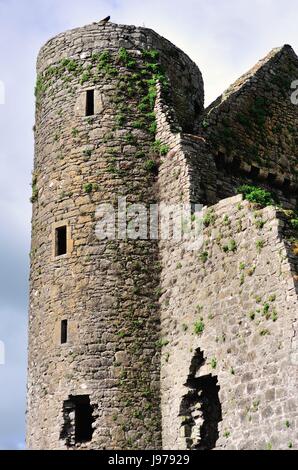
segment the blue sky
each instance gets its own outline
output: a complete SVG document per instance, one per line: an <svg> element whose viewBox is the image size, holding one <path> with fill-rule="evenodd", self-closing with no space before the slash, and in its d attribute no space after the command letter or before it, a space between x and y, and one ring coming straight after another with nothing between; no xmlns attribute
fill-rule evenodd
<svg viewBox="0 0 298 470"><path fill-rule="evenodd" d="M35 62L38 50L47 39L67 29L98 20L110 14L113 22L141 25L152 28L184 50L200 66L205 82L206 104L217 97L223 90L272 48L289 42L298 51L297 23L298 3L293 0L173 0L0 0L0 81L4 82L6 90L6 103L0 105L0 340L5 343L6 355L5 365L0 365L0 449L22 449L24 445L25 395L26 371L26 346L28 273L31 207L29 203L31 174L33 162L33 142Z"/></svg>

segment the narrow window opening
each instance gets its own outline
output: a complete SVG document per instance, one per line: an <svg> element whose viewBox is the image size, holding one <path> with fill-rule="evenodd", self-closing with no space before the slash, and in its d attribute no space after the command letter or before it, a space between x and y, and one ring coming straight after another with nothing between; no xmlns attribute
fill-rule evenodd
<svg viewBox="0 0 298 470"><path fill-rule="evenodd" d="M66 320L62 320L61 323L61 344L63 344L67 343L68 337L68 321Z"/></svg>
<svg viewBox="0 0 298 470"><path fill-rule="evenodd" d="M211 450L216 446L216 442L219 436L218 428L218 424L222 419L222 412L218 394L219 388L217 381L217 377L210 374L204 374L200 369L206 363L201 349L197 349L190 366L190 371L186 385L188 390L187 394L182 397L179 416L183 417L182 426L185 439L185 444L187 449L196 450Z"/></svg>
<svg viewBox="0 0 298 470"><path fill-rule="evenodd" d="M60 227L56 228L56 256L60 256L66 254L67 252L67 227L65 226Z"/></svg>
<svg viewBox="0 0 298 470"><path fill-rule="evenodd" d="M68 447L78 444L92 441L93 429L92 425L94 420L93 415L93 408L90 403L90 399L89 395L80 395L78 396L70 396L68 400L64 401L63 406L63 414L64 422L62 430L60 434L60 439L64 439Z"/></svg>
<svg viewBox="0 0 298 470"><path fill-rule="evenodd" d="M93 116L94 114L94 90L87 90L86 95L86 116Z"/></svg>

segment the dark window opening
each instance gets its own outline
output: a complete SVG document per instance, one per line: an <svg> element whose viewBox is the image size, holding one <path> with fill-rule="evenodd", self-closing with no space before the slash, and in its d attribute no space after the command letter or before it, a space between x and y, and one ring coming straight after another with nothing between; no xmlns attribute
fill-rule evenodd
<svg viewBox="0 0 298 470"><path fill-rule="evenodd" d="M67 343L68 335L68 321L66 320L62 320L61 323L61 344L63 344Z"/></svg>
<svg viewBox="0 0 298 470"><path fill-rule="evenodd" d="M86 95L86 116L93 116L94 114L94 90L87 90Z"/></svg>
<svg viewBox="0 0 298 470"><path fill-rule="evenodd" d="M65 226L60 227L56 228L56 256L60 256L66 254L67 252L67 227Z"/></svg>
<svg viewBox="0 0 298 470"><path fill-rule="evenodd" d="M217 377L210 375L200 375L200 368L205 362L204 356L200 349L197 349L190 366L190 373L186 384L185 385L188 389L187 394L182 399L180 407L180 416L183 416L183 423L182 421L183 432L186 442L186 448L194 450L211 450L216 446L216 442L219 436L218 428L218 424L222 419L222 412L218 394L220 388L217 382Z"/></svg>
<svg viewBox="0 0 298 470"><path fill-rule="evenodd" d="M82 442L86 442L91 441L93 432L92 425L93 420L92 415L92 409L90 404L90 400L89 396L82 396L76 397L75 410L75 442L77 443Z"/></svg>
<svg viewBox="0 0 298 470"><path fill-rule="evenodd" d="M78 396L70 396L68 400L64 401L63 406L63 414L64 422L62 430L60 434L60 439L64 439L68 447L81 443L92 441L93 429L92 425L94 421L93 414L93 408L90 403L90 399L89 395L80 395Z"/></svg>

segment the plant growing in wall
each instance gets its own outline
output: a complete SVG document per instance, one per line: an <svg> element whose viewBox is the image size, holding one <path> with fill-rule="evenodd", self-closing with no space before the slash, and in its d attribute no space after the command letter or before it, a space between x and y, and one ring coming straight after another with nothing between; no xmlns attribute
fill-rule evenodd
<svg viewBox="0 0 298 470"><path fill-rule="evenodd" d="M209 259L208 258L209 255L207 251L203 251L203 252L199 254L199 259L200 259L202 263L207 263L205 262Z"/></svg>
<svg viewBox="0 0 298 470"><path fill-rule="evenodd" d="M211 357L210 365L212 369L215 369L217 366L217 360L214 356L212 359Z"/></svg>
<svg viewBox="0 0 298 470"><path fill-rule="evenodd" d="M291 219L290 221L291 225L294 230L298 230L298 216L296 217Z"/></svg>
<svg viewBox="0 0 298 470"><path fill-rule="evenodd" d="M208 210L203 218L203 224L206 228L207 227L214 224L216 218L215 214L213 210Z"/></svg>
<svg viewBox="0 0 298 470"><path fill-rule="evenodd" d="M161 348L166 346L170 343L169 342L166 338L162 338L160 339L156 342L156 346L159 348Z"/></svg>
<svg viewBox="0 0 298 470"><path fill-rule="evenodd" d="M33 203L37 201L38 200L38 196L39 192L37 186L37 175L35 172L32 176L32 181L31 185L32 189L32 195L30 199L30 202Z"/></svg>
<svg viewBox="0 0 298 470"><path fill-rule="evenodd" d="M94 191L98 190L98 185L95 183L87 183L83 185L83 188L84 192L88 194L92 193L92 191Z"/></svg>
<svg viewBox="0 0 298 470"><path fill-rule="evenodd" d="M256 247L259 254L263 248L265 245L265 244L264 240L261 239L256 241Z"/></svg>
<svg viewBox="0 0 298 470"><path fill-rule="evenodd" d="M150 173L157 174L158 170L158 163L155 161L151 159L145 162L144 167L145 170Z"/></svg>
<svg viewBox="0 0 298 470"><path fill-rule="evenodd" d="M194 324L194 330L195 334L200 335L203 333L205 326L204 321L203 323L203 318L202 318Z"/></svg>
<svg viewBox="0 0 298 470"><path fill-rule="evenodd" d="M250 185L243 185L238 188L237 193L239 194L243 194L244 199L245 199L253 203L255 203L261 206L262 207L264 207L275 204L274 199L271 193L259 187Z"/></svg>

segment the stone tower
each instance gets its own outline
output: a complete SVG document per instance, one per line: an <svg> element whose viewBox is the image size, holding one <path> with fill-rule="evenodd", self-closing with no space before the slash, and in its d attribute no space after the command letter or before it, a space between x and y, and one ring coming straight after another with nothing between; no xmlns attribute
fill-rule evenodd
<svg viewBox="0 0 298 470"><path fill-rule="evenodd" d="M289 45L274 50L204 111L202 77L196 65L180 50L151 30L109 23L95 24L67 32L49 41L42 49L38 59L36 94L36 147L32 189L33 214L32 229L27 436L28 447L35 449L211 449L215 448L242 449L287 448L297 446L297 366L298 362L297 321L298 239L297 232L297 140L298 110L291 100L291 83L298 78L298 59ZM152 204L202 204L203 245L191 250L187 241L149 237L137 230L136 211L128 212L140 202L148 208ZM122 218L111 210L109 221L116 219L116 237L112 229L103 236L98 229L104 207L119 209L126 197L128 226L135 227L135 237L125 237ZM258 206L237 194L239 185L259 186L270 193L278 204Z"/></svg>
<svg viewBox="0 0 298 470"><path fill-rule="evenodd" d="M192 131L203 106L203 87L201 75L195 64L181 51L151 30L109 23L105 25L95 24L70 31L51 40L43 47L38 58L36 94L36 146L32 197L33 207L28 400L28 447L33 448L161 448L160 383L160 349L158 345L160 325L158 310L160 268L157 241L100 239L96 236L97 208L104 203L116 204L119 197L127 197L127 203L157 203L157 181L156 170L162 149L155 143L156 123L154 108L157 82L164 82L164 87L172 90L173 107L177 110L177 126Z"/></svg>

